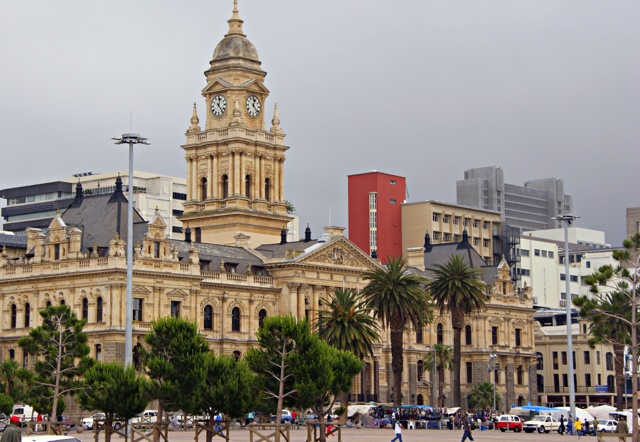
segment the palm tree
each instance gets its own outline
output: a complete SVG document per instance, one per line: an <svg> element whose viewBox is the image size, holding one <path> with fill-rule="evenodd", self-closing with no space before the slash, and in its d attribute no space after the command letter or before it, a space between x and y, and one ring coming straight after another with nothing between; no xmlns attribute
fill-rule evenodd
<svg viewBox="0 0 640 442"><path fill-rule="evenodd" d="M618 291L600 295L596 299L584 296L574 299L572 303L581 309L580 315L589 319L591 336L588 344L593 348L598 343L604 342L612 345L614 356L614 369L616 381L616 400L617 410L623 410L625 403L623 393L625 389L625 347L631 343L631 329L630 322L631 300L629 294L623 291ZM589 283L591 277L584 278Z"/></svg>
<svg viewBox="0 0 640 442"><path fill-rule="evenodd" d="M444 407L444 380L445 370L449 371L453 370L453 348L442 344L434 344L433 347L435 353L435 357L425 356L424 362L425 366L425 370L433 370L434 366L434 358L435 360L435 365L438 377L438 397L436 406Z"/></svg>
<svg viewBox="0 0 640 442"><path fill-rule="evenodd" d="M454 332L454 344L453 397L454 405L460 406L462 404L460 386L461 358L461 335L466 316L481 310L486 304L488 300L485 283L481 280L479 271L470 267L465 261L461 255L452 255L446 265L436 264L431 270L434 277L427 287L433 300L443 314L447 311L451 313L452 325Z"/></svg>
<svg viewBox="0 0 640 442"><path fill-rule="evenodd" d="M484 381L475 385L470 395L469 399L469 403L470 407L483 409L484 410L489 409L492 407L494 396L494 387L492 383L488 381ZM499 407L499 397L496 397L496 407Z"/></svg>
<svg viewBox="0 0 640 442"><path fill-rule="evenodd" d="M405 326L410 323L415 330L424 327L429 310L429 298L423 286L427 281L424 277L407 272L406 260L399 258L388 258L387 265L377 270L364 274L363 279L370 282L362 291L366 307L373 309L374 315L385 327L389 326L392 360L394 406L400 406L402 401L403 339Z"/></svg>
<svg viewBox="0 0 640 442"><path fill-rule="evenodd" d="M322 305L327 308L319 310L316 325L318 335L330 345L341 350L349 351L362 360L369 356L373 356L373 345L380 340L380 328L372 313L372 309L368 308L364 305L362 296L352 289L345 289L337 288L330 300L322 299ZM345 418L348 404L348 392L342 392L340 401L345 410Z"/></svg>

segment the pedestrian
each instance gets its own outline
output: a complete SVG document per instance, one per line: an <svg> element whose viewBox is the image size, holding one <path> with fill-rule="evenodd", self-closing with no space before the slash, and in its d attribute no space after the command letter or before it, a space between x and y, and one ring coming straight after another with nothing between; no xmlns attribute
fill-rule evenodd
<svg viewBox="0 0 640 442"><path fill-rule="evenodd" d="M396 440L400 442L402 442L402 427L399 421L397 421L396 420L394 430L395 428L395 436L391 441L391 442L395 442Z"/></svg>
<svg viewBox="0 0 640 442"><path fill-rule="evenodd" d="M292 413L292 419L293 427L297 429L299 428L298 425L297 414L296 410L293 410Z"/></svg>
<svg viewBox="0 0 640 442"><path fill-rule="evenodd" d="M37 432L41 430L42 428L42 426L43 418L41 414L38 414L36 418L36 421L37 423L35 427L35 431Z"/></svg>
<svg viewBox="0 0 640 442"><path fill-rule="evenodd" d="M588 435L590 434L590 423L587 419L586 421L585 419L584 426L583 434Z"/></svg>
<svg viewBox="0 0 640 442"><path fill-rule="evenodd" d="M472 435L472 423L470 415L467 411L466 413L466 417L462 419L462 423L463 435L461 442L466 442L464 441L468 438L471 442L475 441Z"/></svg>
<svg viewBox="0 0 640 442"><path fill-rule="evenodd" d="M576 418L575 427L575 429L579 439L581 439L580 438L582 434L582 423L579 418Z"/></svg>
<svg viewBox="0 0 640 442"><path fill-rule="evenodd" d="M17 426L20 426L20 419L16 416L11 416L10 420L10 424L6 426L3 432L0 442L21 442L22 438L21 429Z"/></svg>
<svg viewBox="0 0 640 442"><path fill-rule="evenodd" d="M567 424L567 434L572 435L574 434L573 430L574 430L573 426L573 422L571 414L568 415Z"/></svg>
<svg viewBox="0 0 640 442"><path fill-rule="evenodd" d="M628 434L629 432L629 428L625 418L621 416L618 422L617 428L616 431L618 434ZM619 435L619 442L626 442L626 436ZM4 438L3 436L3 441L1 442L4 442Z"/></svg>
<svg viewBox="0 0 640 442"><path fill-rule="evenodd" d="M558 428L558 433L563 436L566 429L564 421L565 421L564 417L562 414L560 417L560 424Z"/></svg>

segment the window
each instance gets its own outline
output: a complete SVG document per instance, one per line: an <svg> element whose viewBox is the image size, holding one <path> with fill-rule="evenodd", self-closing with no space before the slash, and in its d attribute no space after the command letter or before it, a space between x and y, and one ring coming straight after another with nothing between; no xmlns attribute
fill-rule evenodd
<svg viewBox="0 0 640 442"><path fill-rule="evenodd" d="M521 249L520 251L520 255L523 256L529 256L529 250L525 249Z"/></svg>
<svg viewBox="0 0 640 442"><path fill-rule="evenodd" d="M394 199L390 199L390 204L395 204L398 202Z"/></svg>
<svg viewBox="0 0 640 442"><path fill-rule="evenodd" d="M204 176L201 180L200 186L201 194L201 200L203 201L207 199L207 178L205 177Z"/></svg>
<svg viewBox="0 0 640 442"><path fill-rule="evenodd" d="M553 375L554 379L554 392L558 393L559 391L560 393L559 377L558 373Z"/></svg>
<svg viewBox="0 0 640 442"><path fill-rule="evenodd" d="M600 357L600 351L596 351L596 364L599 365L601 364Z"/></svg>
<svg viewBox="0 0 640 442"><path fill-rule="evenodd" d="M591 263L590 261L586 261L586 268L591 268Z"/></svg>
<svg viewBox="0 0 640 442"><path fill-rule="evenodd" d="M568 387L568 375L566 374L562 374L563 384L563 386Z"/></svg>
<svg viewBox="0 0 640 442"><path fill-rule="evenodd" d="M520 347L522 346L521 337L521 329L517 328L515 330L515 345L516 347Z"/></svg>
<svg viewBox="0 0 640 442"><path fill-rule="evenodd" d="M498 327L494 326L492 328L492 345L498 345Z"/></svg>
<svg viewBox="0 0 640 442"><path fill-rule="evenodd" d="M547 252L546 250L542 250L541 252L541 256L543 257L547 257Z"/></svg>
<svg viewBox="0 0 640 442"><path fill-rule="evenodd" d="M467 362L466 365L466 378L468 384L474 383L473 382L473 366L471 362Z"/></svg>
<svg viewBox="0 0 640 442"><path fill-rule="evenodd" d="M239 332L240 330L240 310L238 307L234 307L232 311L232 331L235 331Z"/></svg>
<svg viewBox="0 0 640 442"><path fill-rule="evenodd" d="M27 368L28 366L28 353L27 351L23 351L23 363L22 361L23 368Z"/></svg>
<svg viewBox="0 0 640 442"><path fill-rule="evenodd" d="M443 217L443 223L448 223L446 224L450 223L450 215L446 214Z"/></svg>
<svg viewBox="0 0 640 442"><path fill-rule="evenodd" d="M607 352L605 356L606 371L607 370L613 371L613 355L611 352Z"/></svg>
<svg viewBox="0 0 640 442"><path fill-rule="evenodd" d="M102 361L102 348L101 344L96 344L95 347L95 358L98 362Z"/></svg>
<svg viewBox="0 0 640 442"><path fill-rule="evenodd" d="M553 352L552 353L552 357L553 369L557 370L559 368L558 359L558 353L559 352L555 351Z"/></svg>
<svg viewBox="0 0 640 442"><path fill-rule="evenodd" d="M585 386L587 387L591 387L591 375L590 373L586 373L585 376Z"/></svg>
<svg viewBox="0 0 640 442"><path fill-rule="evenodd" d="M548 253L548 257L553 259L554 257L554 253L553 251L549 251Z"/></svg>
<svg viewBox="0 0 640 442"><path fill-rule="evenodd" d="M570 275L570 282L578 282L578 276L576 275Z"/></svg>
<svg viewBox="0 0 640 442"><path fill-rule="evenodd" d="M456 216L453 219L453 224L455 225L459 225L460 219L460 217Z"/></svg>
<svg viewBox="0 0 640 442"><path fill-rule="evenodd" d="M435 212L432 214L432 218L434 222L438 222L440 218L440 214Z"/></svg>
<svg viewBox="0 0 640 442"><path fill-rule="evenodd" d="M483 230L488 230L489 226L489 222L485 221L483 223Z"/></svg>
<svg viewBox="0 0 640 442"><path fill-rule="evenodd" d="M11 328L14 329L17 327L17 308L15 304L12 304L11 309Z"/></svg>
<svg viewBox="0 0 640 442"><path fill-rule="evenodd" d="M142 312L143 304L143 299L139 298L134 298L133 301L133 320L136 321L142 321L142 317L143 311Z"/></svg>
<svg viewBox="0 0 640 442"><path fill-rule="evenodd" d="M516 370L516 381L517 385L523 385L523 369L521 365L519 365Z"/></svg>
<svg viewBox="0 0 640 442"><path fill-rule="evenodd" d="M98 297L96 300L96 322L102 322L103 320L103 301L102 297Z"/></svg>
<svg viewBox="0 0 640 442"><path fill-rule="evenodd" d="M567 353L566 351L562 351L561 354L562 361L562 365L567 365Z"/></svg>
<svg viewBox="0 0 640 442"><path fill-rule="evenodd" d="M540 250L538 249L534 249L534 256L540 256Z"/></svg>
<svg viewBox="0 0 640 442"><path fill-rule="evenodd" d="M203 328L206 330L212 330L213 328L213 311L212 306L208 305L204 307Z"/></svg>
<svg viewBox="0 0 640 442"><path fill-rule="evenodd" d="M51 307L52 305L51 301L46 301L46 308Z"/></svg>
<svg viewBox="0 0 640 442"><path fill-rule="evenodd" d="M9 352L9 357L11 360L15 360L15 351L14 349L10 349Z"/></svg>
<svg viewBox="0 0 640 442"><path fill-rule="evenodd" d="M422 328L418 328L416 331L416 343L418 344L422 344L423 342L423 332Z"/></svg>
<svg viewBox="0 0 640 442"><path fill-rule="evenodd" d="M223 198L227 198L229 195L229 180L228 175L224 174L221 178L222 191L221 193ZM269 199L268 191L269 187L269 179L266 179L265 190L265 197L268 201Z"/></svg>
<svg viewBox="0 0 640 442"><path fill-rule="evenodd" d="M422 380L423 372L423 361L421 360L420 359L417 363L417 380L420 381Z"/></svg>
<svg viewBox="0 0 640 442"><path fill-rule="evenodd" d="M479 238L475 237L477 238L473 238L473 245L475 246L479 246Z"/></svg>
<svg viewBox="0 0 640 442"><path fill-rule="evenodd" d="M397 184L396 183L396 180L390 180L390 184L393 185Z"/></svg>
<svg viewBox="0 0 640 442"><path fill-rule="evenodd" d="M479 223L480 221L476 219L474 219L473 222L473 226L474 228L478 228L479 227Z"/></svg>
<svg viewBox="0 0 640 442"><path fill-rule="evenodd" d="M29 328L30 326L30 309L31 311L30 304L28 303L26 303L24 307L25 316L24 317L24 326L25 328Z"/></svg>
<svg viewBox="0 0 640 442"><path fill-rule="evenodd" d="M245 196L250 199L251 197L251 187L252 183L251 179L251 175L246 175L245 180Z"/></svg>
<svg viewBox="0 0 640 442"><path fill-rule="evenodd" d="M451 240L451 234L449 233L444 233L444 236L443 241L446 242L450 242Z"/></svg>
<svg viewBox="0 0 640 442"><path fill-rule="evenodd" d="M184 213L184 211L182 210L173 209L172 211L172 215L178 217L183 215Z"/></svg>
<svg viewBox="0 0 640 442"><path fill-rule="evenodd" d="M468 227L470 223L470 219L469 218L465 218L463 224L464 227Z"/></svg>
<svg viewBox="0 0 640 442"><path fill-rule="evenodd" d="M240 360L241 356L241 355L240 351L237 351L237 350L233 352L233 356L235 359L237 363Z"/></svg>
<svg viewBox="0 0 640 442"><path fill-rule="evenodd" d="M178 318L180 317L180 312L181 302L179 301L171 301L171 317Z"/></svg>
<svg viewBox="0 0 640 442"><path fill-rule="evenodd" d="M87 298L83 298L82 303L82 319L85 319L83 320L88 321L88 311L89 309L88 300Z"/></svg>
<svg viewBox="0 0 640 442"><path fill-rule="evenodd" d="M562 281L566 281L566 274L562 273L560 275L560 280Z"/></svg>
<svg viewBox="0 0 640 442"><path fill-rule="evenodd" d="M265 318L267 317L267 313L265 309L261 309L259 312L258 319L258 323L259 327L263 327Z"/></svg>
<svg viewBox="0 0 640 442"><path fill-rule="evenodd" d="M468 345L472 345L472 329L471 325L466 325L465 328L465 344Z"/></svg>
<svg viewBox="0 0 640 442"><path fill-rule="evenodd" d="M237 273L237 268L238 264L236 263L225 263L224 266L226 272L229 273Z"/></svg>
<svg viewBox="0 0 640 442"><path fill-rule="evenodd" d="M183 193L173 192L172 195L173 199L182 200L186 201L187 199L187 195Z"/></svg>
<svg viewBox="0 0 640 442"><path fill-rule="evenodd" d="M434 231L433 234L433 238L434 242L440 241L440 232L436 231Z"/></svg>
<svg viewBox="0 0 640 442"><path fill-rule="evenodd" d="M160 243L158 242L154 242L153 247L153 257L156 258L160 258Z"/></svg>
<svg viewBox="0 0 640 442"><path fill-rule="evenodd" d="M489 247L489 240L487 239L483 239L483 247Z"/></svg>
<svg viewBox="0 0 640 442"><path fill-rule="evenodd" d="M438 324L437 327L436 336L437 334L437 343L439 344L443 344L443 328L442 324Z"/></svg>
<svg viewBox="0 0 640 442"><path fill-rule="evenodd" d="M542 354L540 353L536 353L537 358L536 361L536 367L538 371L542 371L544 368L544 358Z"/></svg>

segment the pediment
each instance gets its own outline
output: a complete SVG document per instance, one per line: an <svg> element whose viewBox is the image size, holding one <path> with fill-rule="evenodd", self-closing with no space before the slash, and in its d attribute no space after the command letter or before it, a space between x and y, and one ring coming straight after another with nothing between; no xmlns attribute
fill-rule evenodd
<svg viewBox="0 0 640 442"><path fill-rule="evenodd" d="M152 220L149 224L149 226L157 227L162 229L164 230L167 226L167 225L160 213L157 211Z"/></svg>
<svg viewBox="0 0 640 442"><path fill-rule="evenodd" d="M491 324L499 325L503 323L504 322L503 319L502 319L498 317L493 317L488 320L488 322Z"/></svg>
<svg viewBox="0 0 640 442"><path fill-rule="evenodd" d="M351 242L344 237L338 237L324 243L318 243L319 247L308 253L303 253L295 258L294 261L301 264L312 264L330 267L344 267L362 269L366 271L379 269L379 264Z"/></svg>
<svg viewBox="0 0 640 442"><path fill-rule="evenodd" d="M178 289L174 289L166 293L166 295L169 297L173 297L173 298L177 297L186 298L188 297L188 293L183 290Z"/></svg>
<svg viewBox="0 0 640 442"><path fill-rule="evenodd" d="M258 92L263 94L267 94L270 92L262 82L254 78L253 78L240 85L243 88L245 88L254 92Z"/></svg>
<svg viewBox="0 0 640 442"><path fill-rule="evenodd" d="M147 296L151 295L151 291L145 287L141 286L134 286L132 289L132 293L134 294Z"/></svg>
<svg viewBox="0 0 640 442"><path fill-rule="evenodd" d="M49 226L49 231L64 229L68 226L66 224L59 215L56 215L52 220Z"/></svg>
<svg viewBox="0 0 640 442"><path fill-rule="evenodd" d="M233 87L234 85L220 78L216 78L209 82L202 91L202 94L206 94L216 92L223 90L226 90Z"/></svg>

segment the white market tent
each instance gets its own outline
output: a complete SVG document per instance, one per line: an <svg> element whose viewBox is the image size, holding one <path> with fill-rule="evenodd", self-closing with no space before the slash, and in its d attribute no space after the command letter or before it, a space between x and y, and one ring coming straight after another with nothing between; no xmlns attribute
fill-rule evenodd
<svg viewBox="0 0 640 442"><path fill-rule="evenodd" d="M616 407L611 406L607 405L601 405L596 407L590 406L585 410L595 418L595 419L600 420L605 420L609 419L609 413L616 411Z"/></svg>
<svg viewBox="0 0 640 442"><path fill-rule="evenodd" d="M561 414L566 421L570 411L570 407L555 407L551 410L544 410L540 411L540 415L551 415L554 419L559 421ZM593 423L595 419L593 415L592 415L584 409L576 408L575 411L578 418L583 422L587 421Z"/></svg>

